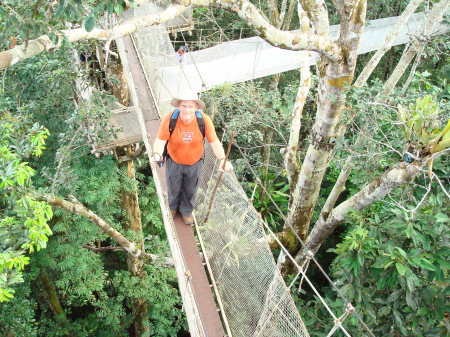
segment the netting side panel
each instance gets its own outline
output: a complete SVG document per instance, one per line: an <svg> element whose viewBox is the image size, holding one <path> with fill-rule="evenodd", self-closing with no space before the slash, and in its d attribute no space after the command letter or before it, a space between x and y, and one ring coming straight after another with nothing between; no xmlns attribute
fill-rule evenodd
<svg viewBox="0 0 450 337"><path fill-rule="evenodd" d="M213 205L207 219L205 219L211 199L211 194L217 181L218 173L214 156L208 148L202 171L202 179L196 201L196 218L200 224L200 230L224 307L225 311L233 336L295 337L308 336L307 332L283 279L279 272L267 242L260 218L246 196L234 174L228 173L223 175L221 183L213 199Z"/></svg>
<svg viewBox="0 0 450 337"><path fill-rule="evenodd" d="M190 87L199 92L205 88L210 89L227 82L234 83L250 80L299 68L308 58L311 65L316 64L318 53L303 51L292 51L278 48L269 44L259 37L253 37L238 40L225 42L218 45L193 52L187 54L184 70L186 77L190 79ZM379 49L395 23L398 17L392 17L368 21L360 42L358 54L365 53ZM412 15L408 23L399 33L394 45L408 42L412 36L419 35L424 16L422 12ZM330 38L335 41L339 34L339 25L332 25L330 29ZM448 29L441 25L435 32L444 32ZM174 69L166 69L165 74L171 74Z"/></svg>
<svg viewBox="0 0 450 337"><path fill-rule="evenodd" d="M171 89L164 84L172 79L163 72L164 68L169 65L175 65L175 60L172 61L171 58L174 54L173 46L167 36L167 32L163 26L143 27L133 34L147 77L151 85L155 99L161 112L166 112L170 103L170 100L173 94Z"/></svg>
<svg viewBox="0 0 450 337"><path fill-rule="evenodd" d="M140 57L160 111L164 114L172 110L170 103L171 99L176 96L185 88L190 88L189 83L187 78L184 74L182 67L178 62L175 55L176 54L168 34L164 25L143 27L133 34ZM159 7L151 2L134 10L140 15L143 15L157 12Z"/></svg>

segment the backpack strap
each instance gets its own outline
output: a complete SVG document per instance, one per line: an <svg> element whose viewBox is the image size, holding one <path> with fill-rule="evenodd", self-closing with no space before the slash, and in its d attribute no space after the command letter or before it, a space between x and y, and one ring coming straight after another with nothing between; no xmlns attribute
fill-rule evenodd
<svg viewBox="0 0 450 337"><path fill-rule="evenodd" d="M175 128L176 124L177 121L179 116L180 110L178 109L176 109L173 113L171 117L169 125L169 131L171 136Z"/></svg>
<svg viewBox="0 0 450 337"><path fill-rule="evenodd" d="M196 116L199 128L202 134L203 138L205 137L205 124L203 116L200 112L201 111L196 111Z"/></svg>

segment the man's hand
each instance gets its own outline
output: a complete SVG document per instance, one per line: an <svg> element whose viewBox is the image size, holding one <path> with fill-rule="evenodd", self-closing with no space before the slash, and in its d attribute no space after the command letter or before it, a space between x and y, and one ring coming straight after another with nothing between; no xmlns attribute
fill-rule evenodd
<svg viewBox="0 0 450 337"><path fill-rule="evenodd" d="M163 167L165 162L164 163L164 158L158 153L154 152L152 156L150 158L150 164L151 166L156 168L157 166L159 167Z"/></svg>
<svg viewBox="0 0 450 337"><path fill-rule="evenodd" d="M228 172L232 170L233 168L233 166L230 161L225 161L225 158L222 158L219 162L219 169L223 172ZM225 168L224 165L224 161L225 163Z"/></svg>

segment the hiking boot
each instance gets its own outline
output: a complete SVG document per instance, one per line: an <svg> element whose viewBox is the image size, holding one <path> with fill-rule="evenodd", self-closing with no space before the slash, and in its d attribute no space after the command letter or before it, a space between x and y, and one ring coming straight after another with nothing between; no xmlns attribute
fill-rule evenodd
<svg viewBox="0 0 450 337"><path fill-rule="evenodd" d="M173 218L174 218L177 213L178 210L176 208L175 210L171 210L171 214Z"/></svg>
<svg viewBox="0 0 450 337"><path fill-rule="evenodd" d="M192 213L191 214L184 216L183 217L183 221L184 221L186 225L193 225L194 223L194 219Z"/></svg>

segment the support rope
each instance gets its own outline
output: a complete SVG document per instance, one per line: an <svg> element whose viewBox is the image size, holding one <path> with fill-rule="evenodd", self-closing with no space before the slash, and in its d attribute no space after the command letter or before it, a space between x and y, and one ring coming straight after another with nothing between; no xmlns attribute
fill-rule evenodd
<svg viewBox="0 0 450 337"><path fill-rule="evenodd" d="M287 223L287 220L283 213L279 207L265 187L260 181L256 180L256 184L260 185L265 194L267 195L271 202L276 208L278 212L289 228L294 234L296 238L301 244L303 249L306 247L303 241L299 236L291 225ZM337 287L315 258L312 252L306 252L312 254L311 260L312 260L320 271L330 284L333 290L338 294L340 298L344 301L345 305L351 305L351 304ZM239 146L235 140L234 144L240 153L246 165L250 170L255 177L258 177L257 173L255 172L253 168L250 164L245 154ZM357 318L366 331L373 337L375 336L369 327L365 323L357 311L353 310L352 312ZM218 114L222 122L226 127L227 125L221 113L218 110ZM275 235L275 237L278 243L281 247L287 250L281 243ZM267 224L263 221L266 228L268 228ZM291 256L291 258L295 263L295 261ZM307 282L308 280L307 276L306 278ZM311 286L310 282L308 282Z"/></svg>

